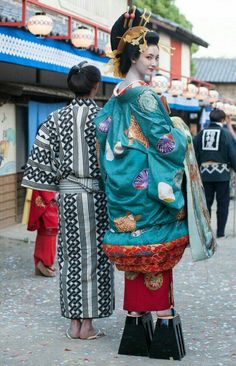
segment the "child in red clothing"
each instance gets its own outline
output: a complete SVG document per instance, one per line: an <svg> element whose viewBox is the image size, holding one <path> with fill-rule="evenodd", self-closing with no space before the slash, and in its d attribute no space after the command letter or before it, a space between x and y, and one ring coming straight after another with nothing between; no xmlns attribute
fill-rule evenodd
<svg viewBox="0 0 236 366"><path fill-rule="evenodd" d="M37 230L37 235L35 245L34 255L35 267L35 274L44 276L49 277L55 277L55 271L54 264L56 253L56 242L58 230L58 205L55 199L56 192L49 192L43 191L33 190L32 195L28 225L26 230L32 231Z"/></svg>

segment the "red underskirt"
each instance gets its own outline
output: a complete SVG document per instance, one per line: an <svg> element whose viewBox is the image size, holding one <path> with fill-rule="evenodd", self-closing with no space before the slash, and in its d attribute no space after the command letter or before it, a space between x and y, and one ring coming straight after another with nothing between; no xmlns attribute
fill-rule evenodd
<svg viewBox="0 0 236 366"><path fill-rule="evenodd" d="M148 311L158 311L168 309L172 306L174 306L173 291L173 283L172 270L167 270L169 271L162 272L162 279L163 281L161 287L155 290L149 289L145 284L145 275L147 274L139 273L135 279L129 279L125 276L124 306L123 305L124 310L141 312Z"/></svg>

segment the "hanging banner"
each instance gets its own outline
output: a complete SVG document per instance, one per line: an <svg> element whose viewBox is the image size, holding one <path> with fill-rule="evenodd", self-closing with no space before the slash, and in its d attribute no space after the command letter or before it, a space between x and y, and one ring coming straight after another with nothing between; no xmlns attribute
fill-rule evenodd
<svg viewBox="0 0 236 366"><path fill-rule="evenodd" d="M209 116L212 109L212 107L204 107L202 110L202 112L200 118L200 123L201 129L207 128L210 123L210 119Z"/></svg>

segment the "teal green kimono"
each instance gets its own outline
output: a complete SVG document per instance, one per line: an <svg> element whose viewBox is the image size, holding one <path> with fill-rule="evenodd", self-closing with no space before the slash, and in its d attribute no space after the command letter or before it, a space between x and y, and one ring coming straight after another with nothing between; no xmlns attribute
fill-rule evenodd
<svg viewBox="0 0 236 366"><path fill-rule="evenodd" d="M139 272L159 272L173 268L180 259L189 240L186 216L185 201L182 189L182 181L184 173L184 161L187 148L187 138L182 131L173 127L172 122L156 93L146 86L140 86L133 88L128 88L117 97L113 96L99 113L95 121L97 133L97 148L101 172L103 179L108 202L108 213L110 225L110 229L105 235L103 242L103 249L120 270Z"/></svg>

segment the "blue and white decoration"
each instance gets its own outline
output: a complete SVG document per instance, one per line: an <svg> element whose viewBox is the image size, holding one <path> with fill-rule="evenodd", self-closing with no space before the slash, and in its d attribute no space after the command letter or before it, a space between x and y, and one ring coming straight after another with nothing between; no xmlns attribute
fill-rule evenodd
<svg viewBox="0 0 236 366"><path fill-rule="evenodd" d="M166 97L170 109L182 110L189 111L200 111L199 101L195 98L188 99L184 98L186 97L180 96L175 97L167 93L162 94Z"/></svg>
<svg viewBox="0 0 236 366"><path fill-rule="evenodd" d="M119 78L115 78L109 70L108 62L109 58L99 56L90 51L86 50L77 49L68 43L61 41L49 39L47 38L37 37L28 32L12 27L4 27L0 27L0 61L17 64L29 67L38 68L67 74L71 67L85 60L98 67L101 72L103 82L115 83L116 84L122 80ZM187 99L182 96L174 97L168 93L164 93L170 108L173 109L191 111L200 111L199 101L196 99Z"/></svg>
<svg viewBox="0 0 236 366"><path fill-rule="evenodd" d="M70 68L75 65L86 59L92 64L98 67L101 72L103 81L113 83L117 83L121 79L114 78L112 74L107 71L108 69L107 64L109 59L105 57L100 57L89 51L85 50L79 50L64 42L50 39L37 37L25 31L8 27L0 27L0 61L22 65L30 67L39 68L68 74Z"/></svg>

